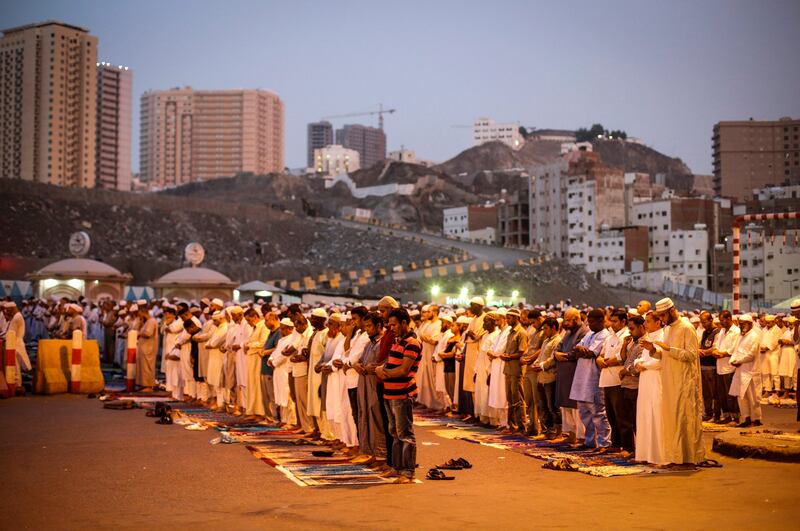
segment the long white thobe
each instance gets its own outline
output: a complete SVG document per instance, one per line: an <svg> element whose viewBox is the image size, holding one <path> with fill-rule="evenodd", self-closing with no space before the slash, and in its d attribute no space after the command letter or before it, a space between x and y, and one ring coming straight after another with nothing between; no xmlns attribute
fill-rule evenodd
<svg viewBox="0 0 800 531"><path fill-rule="evenodd" d="M255 415L264 416L265 414L261 388L261 358L259 354L267 340L269 336L270 332L263 319L253 327L246 344L245 356L246 372L246 411L248 415Z"/></svg>

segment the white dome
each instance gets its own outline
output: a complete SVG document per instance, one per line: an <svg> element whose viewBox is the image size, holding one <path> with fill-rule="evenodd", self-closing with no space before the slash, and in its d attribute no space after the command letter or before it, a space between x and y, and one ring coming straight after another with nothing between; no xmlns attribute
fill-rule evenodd
<svg viewBox="0 0 800 531"><path fill-rule="evenodd" d="M230 278L219 272L211 269L199 267L188 267L172 271L155 280L152 284L158 286L173 285L196 286L229 286L236 287L238 283L233 282Z"/></svg>
<svg viewBox="0 0 800 531"><path fill-rule="evenodd" d="M44 278L51 277L90 278L126 277L119 270L108 264L91 259L77 258L72 258L54 262L35 272L33 276Z"/></svg>

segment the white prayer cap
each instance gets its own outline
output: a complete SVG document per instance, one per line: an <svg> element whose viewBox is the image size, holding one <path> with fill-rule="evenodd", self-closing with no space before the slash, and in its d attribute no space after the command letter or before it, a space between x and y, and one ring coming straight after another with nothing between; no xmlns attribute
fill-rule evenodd
<svg viewBox="0 0 800 531"><path fill-rule="evenodd" d="M439 319L442 320L452 323L453 321L453 317L450 313L439 314Z"/></svg>
<svg viewBox="0 0 800 531"><path fill-rule="evenodd" d="M127 306L127 301L125 300L120 300L119 302L119 306L123 307Z"/></svg>
<svg viewBox="0 0 800 531"><path fill-rule="evenodd" d="M224 314L220 311L216 311L211 315L212 319L222 319L224 318Z"/></svg>
<svg viewBox="0 0 800 531"><path fill-rule="evenodd" d="M400 306L396 299L390 296L385 296L378 301L378 306L388 306L392 308L399 308Z"/></svg>
<svg viewBox="0 0 800 531"><path fill-rule="evenodd" d="M346 320L342 314L338 313L333 313L329 318L329 320L339 322L337 323L342 323L346 322Z"/></svg>
<svg viewBox="0 0 800 531"><path fill-rule="evenodd" d="M420 311L415 309L408 312L410 317L415 317L420 315Z"/></svg>
<svg viewBox="0 0 800 531"><path fill-rule="evenodd" d="M769 314L764 316L765 321L766 321L770 322L775 320L775 316Z"/></svg>
<svg viewBox="0 0 800 531"><path fill-rule="evenodd" d="M739 323L740 322L748 322L752 323L753 322L753 318L751 315L747 314L743 314L738 316Z"/></svg>
<svg viewBox="0 0 800 531"><path fill-rule="evenodd" d="M138 310L138 305L136 304L132 304L129 309L132 312L137 312Z"/></svg>
<svg viewBox="0 0 800 531"><path fill-rule="evenodd" d="M232 306L230 309L230 313L232 314L243 313L243 311L244 311L242 307L237 305L238 306Z"/></svg>
<svg viewBox="0 0 800 531"><path fill-rule="evenodd" d="M199 328L202 328L202 324L197 317L193 316L190 320Z"/></svg>
<svg viewBox="0 0 800 531"><path fill-rule="evenodd" d="M140 299L135 302L139 305L142 306L143 306L147 305L147 301L144 299Z"/></svg>
<svg viewBox="0 0 800 531"><path fill-rule="evenodd" d="M280 326L284 326L292 328L296 325L288 318L284 318L280 320Z"/></svg>
<svg viewBox="0 0 800 531"><path fill-rule="evenodd" d="M627 313L631 316L638 316L639 314L637 309L635 308L630 308Z"/></svg>
<svg viewBox="0 0 800 531"><path fill-rule="evenodd" d="M663 298L656 303L656 312L664 312L669 310L675 306L671 298L667 298Z"/></svg>
<svg viewBox="0 0 800 531"><path fill-rule="evenodd" d="M471 320L472 319L470 319L464 315L460 316L459 316L456 321L456 324L470 324Z"/></svg>
<svg viewBox="0 0 800 531"><path fill-rule="evenodd" d="M426 304L422 306L422 311L425 312L430 311L431 307L431 305L430 304Z"/></svg>
<svg viewBox="0 0 800 531"><path fill-rule="evenodd" d="M210 303L209 299L205 297L203 297L200 302L207 305Z"/></svg>
<svg viewBox="0 0 800 531"><path fill-rule="evenodd" d="M792 316L788 316L783 318L784 322L788 323L789 324L793 324L798 320L796 317Z"/></svg>
<svg viewBox="0 0 800 531"><path fill-rule="evenodd" d="M694 316L690 318L690 322L693 323L699 323L700 321L699 317Z"/></svg>
<svg viewBox="0 0 800 531"><path fill-rule="evenodd" d="M224 305L223 301L219 298L215 298L211 300L211 305L217 306L219 307L223 307Z"/></svg>
<svg viewBox="0 0 800 531"><path fill-rule="evenodd" d="M127 313L128 312L124 309L123 309L119 311L119 315L122 316L126 315Z"/></svg>
<svg viewBox="0 0 800 531"><path fill-rule="evenodd" d="M470 305L475 304L482 306L485 306L485 301L483 297L479 296L476 296L471 299L470 300Z"/></svg>
<svg viewBox="0 0 800 531"><path fill-rule="evenodd" d="M314 317L327 318L328 316L326 311L322 308L316 308L311 312L311 316Z"/></svg>
<svg viewBox="0 0 800 531"><path fill-rule="evenodd" d="M2 304L3 308L17 308L16 304L12 301L7 301Z"/></svg>

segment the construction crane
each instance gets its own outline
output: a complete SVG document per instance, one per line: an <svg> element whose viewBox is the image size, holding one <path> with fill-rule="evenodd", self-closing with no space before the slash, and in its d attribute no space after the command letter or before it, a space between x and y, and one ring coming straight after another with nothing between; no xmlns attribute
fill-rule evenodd
<svg viewBox="0 0 800 531"><path fill-rule="evenodd" d="M354 117L361 116L369 116L377 114L379 117L379 127L382 131L384 126L383 115L386 114L390 114L396 112L396 109L383 109L383 105L379 103L379 110L375 111L356 112L352 113L337 115L327 116L322 118L323 120L338 119Z"/></svg>

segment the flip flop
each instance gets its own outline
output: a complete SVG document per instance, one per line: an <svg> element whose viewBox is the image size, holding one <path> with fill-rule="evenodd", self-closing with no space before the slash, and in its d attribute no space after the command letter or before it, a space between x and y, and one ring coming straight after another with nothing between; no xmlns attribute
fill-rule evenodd
<svg viewBox="0 0 800 531"><path fill-rule="evenodd" d="M426 475L426 479L431 480L454 480L455 477L446 475L437 468L431 468Z"/></svg>
<svg viewBox="0 0 800 531"><path fill-rule="evenodd" d="M173 421L170 415L163 415L159 420L155 421L155 423L165 425L169 425L173 424Z"/></svg>
<svg viewBox="0 0 800 531"><path fill-rule="evenodd" d="M459 464L461 466L465 469L470 469L472 468L472 464L467 461L467 460L463 458L459 458L455 460L455 463Z"/></svg>
<svg viewBox="0 0 800 531"><path fill-rule="evenodd" d="M717 460L711 459L707 459L697 464L697 467L706 468L721 468L722 466Z"/></svg>
<svg viewBox="0 0 800 531"><path fill-rule="evenodd" d="M436 466L435 468L441 470L463 470L464 466L456 460L451 459L444 464Z"/></svg>
<svg viewBox="0 0 800 531"><path fill-rule="evenodd" d="M334 451L328 450L314 450L313 452L312 450L312 455L316 457L331 457L334 455Z"/></svg>

